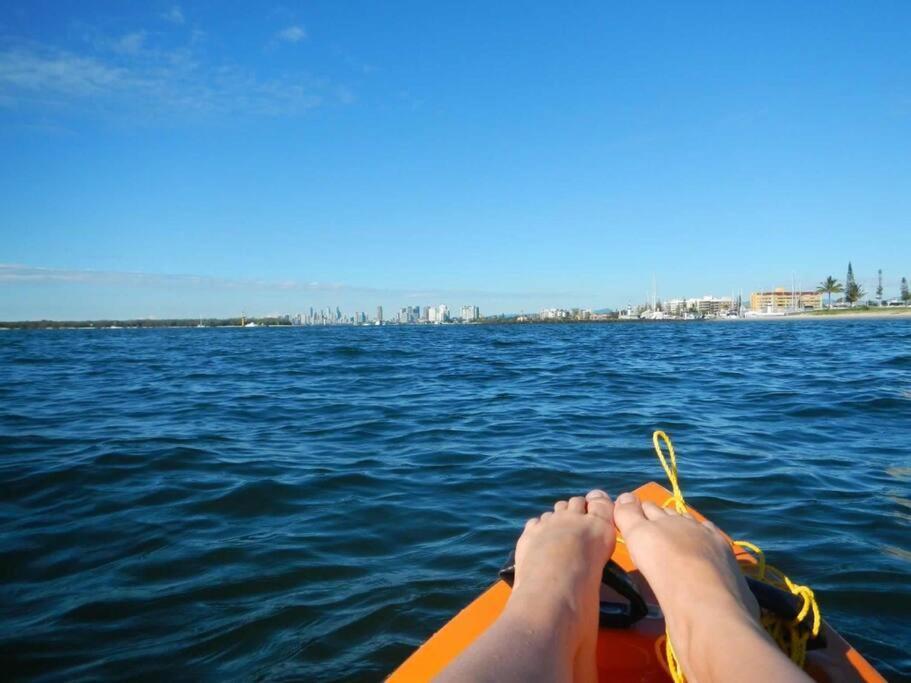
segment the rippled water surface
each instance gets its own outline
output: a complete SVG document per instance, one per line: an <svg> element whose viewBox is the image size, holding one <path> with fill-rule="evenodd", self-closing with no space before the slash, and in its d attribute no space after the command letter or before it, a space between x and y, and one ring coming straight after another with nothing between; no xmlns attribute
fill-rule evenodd
<svg viewBox="0 0 911 683"><path fill-rule="evenodd" d="M734 535L758 542L785 571L813 586L829 621L891 679L911 678L911 321L810 322L302 329L198 329L7 332L0 335L0 678L77 678L379 680L491 581L525 519L560 498L598 485L616 493L662 475L649 447L652 429L665 428L675 440L687 499Z"/></svg>

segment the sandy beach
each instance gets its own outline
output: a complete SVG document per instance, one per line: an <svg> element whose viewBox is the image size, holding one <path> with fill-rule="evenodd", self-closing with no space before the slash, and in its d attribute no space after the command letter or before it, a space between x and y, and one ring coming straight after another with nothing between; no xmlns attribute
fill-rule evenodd
<svg viewBox="0 0 911 683"><path fill-rule="evenodd" d="M846 310L840 309L806 313L784 316L780 319L792 320L794 319L805 320L832 320L837 319L842 320L897 318L904 318L911 317L911 308L901 307L903 308L886 308L878 310Z"/></svg>

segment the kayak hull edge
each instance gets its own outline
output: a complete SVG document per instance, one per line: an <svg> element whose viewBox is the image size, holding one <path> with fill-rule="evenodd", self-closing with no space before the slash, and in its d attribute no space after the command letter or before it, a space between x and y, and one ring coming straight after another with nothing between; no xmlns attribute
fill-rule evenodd
<svg viewBox="0 0 911 683"><path fill-rule="evenodd" d="M427 640L387 678L392 683L411 683L431 680L482 634L500 615L509 597L511 589L505 582L498 580ZM664 621L658 609L629 629L600 629L598 641L598 671L600 680L648 682L669 680L663 655ZM816 681L885 681L883 677L829 625L823 622L827 644L826 648L809 652L806 670ZM648 603L655 606L656 601L647 583L634 566L624 544L618 543L612 559L627 571ZM640 500L662 505L672 494L656 482L649 482L634 491ZM690 506L690 512L697 520L705 518ZM749 554L737 557L748 562L755 561Z"/></svg>

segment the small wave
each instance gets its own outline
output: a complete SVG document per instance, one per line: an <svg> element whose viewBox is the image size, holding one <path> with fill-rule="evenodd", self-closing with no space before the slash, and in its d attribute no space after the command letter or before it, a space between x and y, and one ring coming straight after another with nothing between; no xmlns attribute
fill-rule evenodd
<svg viewBox="0 0 911 683"><path fill-rule="evenodd" d="M893 414L908 410L907 400L901 397L887 396L882 396L878 397L846 402L843 404L846 408L863 412L877 412Z"/></svg>
<svg viewBox="0 0 911 683"><path fill-rule="evenodd" d="M334 355L347 358L353 358L363 356L367 354L366 350L360 347L352 346L338 346L331 349L331 353Z"/></svg>
<svg viewBox="0 0 911 683"><path fill-rule="evenodd" d="M268 516L290 512L296 509L299 498L299 491L297 487L272 480L263 480L242 484L223 494L184 506L188 511L198 514L222 516L233 518L247 518Z"/></svg>
<svg viewBox="0 0 911 683"><path fill-rule="evenodd" d="M533 341L526 339L495 339L489 344L495 348L510 348L527 347L533 345Z"/></svg>
<svg viewBox="0 0 911 683"><path fill-rule="evenodd" d="M650 445L651 428L672 432L686 497L728 531L758 542L774 562L821 591L827 618L896 680L911 674L898 644L911 641L907 602L895 599L907 581L906 535L910 518L908 453L911 321L893 321L888 335L876 321L845 325L836 331L817 322L736 326L477 326L313 329L258 335L232 330L164 331L96 336L65 332L19 334L0 347L0 485L5 495L0 521L5 541L0 567L13 600L5 609L0 652L11 678L166 678L178 669L189 678L380 679L490 581L525 520L564 496L596 486L615 492L663 476Z"/></svg>

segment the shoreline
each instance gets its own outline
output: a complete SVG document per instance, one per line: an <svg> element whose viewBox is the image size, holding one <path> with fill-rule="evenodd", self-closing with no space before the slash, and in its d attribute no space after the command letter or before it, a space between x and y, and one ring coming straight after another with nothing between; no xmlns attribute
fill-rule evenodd
<svg viewBox="0 0 911 683"><path fill-rule="evenodd" d="M849 319L853 320L866 318L875 319L906 318L911 316L911 308L902 308L894 310L863 310L855 311L850 309L846 310L824 311L808 313L801 313L789 316L783 316L786 320L787 318L804 320L813 319L821 320L842 319Z"/></svg>
<svg viewBox="0 0 911 683"><path fill-rule="evenodd" d="M739 318L714 318L691 320L672 318L654 320L635 318L612 318L596 320L531 320L519 322L514 319L490 319L454 325L496 325L500 326L613 324L674 323L694 323L769 322L798 321L911 319L911 308L903 307L899 309L875 310L871 309L863 310L840 309L772 316L751 316ZM89 321L40 321L0 321L0 331L21 330L67 330L154 329L200 329L194 320L176 320L156 322L148 320L138 321L134 320L114 321L109 320ZM293 325L276 319L260 319L255 328L342 327L378 327L372 324L350 325L345 324L312 326ZM245 326L233 321L209 319L210 324L202 325L203 329L244 329ZM406 325L393 323L379 326L386 327L418 326L425 327L447 327L451 325Z"/></svg>

